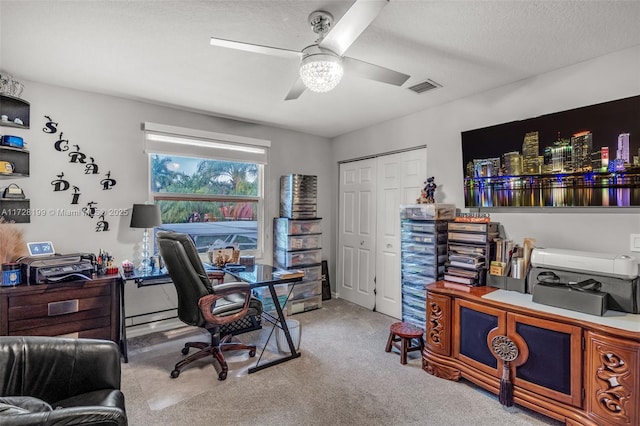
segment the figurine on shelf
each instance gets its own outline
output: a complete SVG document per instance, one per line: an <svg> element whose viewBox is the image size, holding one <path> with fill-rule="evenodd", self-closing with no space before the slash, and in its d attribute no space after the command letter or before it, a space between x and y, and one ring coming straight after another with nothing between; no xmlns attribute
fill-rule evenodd
<svg viewBox="0 0 640 426"><path fill-rule="evenodd" d="M424 183L424 187L421 191L421 196L415 201L419 204L426 204L435 203L435 191L437 187L435 183L435 177L429 177Z"/></svg>

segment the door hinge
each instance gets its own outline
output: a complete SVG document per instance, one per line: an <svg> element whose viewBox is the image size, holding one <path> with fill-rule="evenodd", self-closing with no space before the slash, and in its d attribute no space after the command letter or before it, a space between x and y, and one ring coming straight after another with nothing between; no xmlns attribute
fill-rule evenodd
<svg viewBox="0 0 640 426"><path fill-rule="evenodd" d="M584 352L585 351L586 345L586 340L584 336L582 336L581 339L581 348Z"/></svg>
<svg viewBox="0 0 640 426"><path fill-rule="evenodd" d="M586 397L586 391L584 387L581 390L581 395L582 401L584 401Z"/></svg>

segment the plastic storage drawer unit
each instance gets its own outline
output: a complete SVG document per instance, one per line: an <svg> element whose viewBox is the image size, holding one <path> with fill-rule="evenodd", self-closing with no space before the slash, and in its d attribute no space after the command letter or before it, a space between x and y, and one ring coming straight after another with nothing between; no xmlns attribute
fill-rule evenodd
<svg viewBox="0 0 640 426"><path fill-rule="evenodd" d="M300 266L319 264L322 260L322 254L321 250L288 251L277 249L279 250L275 250L274 256L278 264L282 265L286 268Z"/></svg>
<svg viewBox="0 0 640 426"><path fill-rule="evenodd" d="M288 251L296 250L317 249L321 248L322 235L318 234L312 235L313 234L305 235L284 235L277 233L275 242L277 247Z"/></svg>

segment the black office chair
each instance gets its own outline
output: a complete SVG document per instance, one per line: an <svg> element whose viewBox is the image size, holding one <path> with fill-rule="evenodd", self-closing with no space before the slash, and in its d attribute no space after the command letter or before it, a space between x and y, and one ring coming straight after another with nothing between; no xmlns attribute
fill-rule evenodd
<svg viewBox="0 0 640 426"><path fill-rule="evenodd" d="M157 243L169 274L176 288L178 297L178 317L186 324L206 328L211 335L211 343L193 342L186 343L181 352L186 356L192 346L200 350L177 363L171 373L171 378L178 378L182 368L194 361L209 355L213 356L219 380L225 380L229 370L222 351L239 350L249 350L249 356L254 358L257 346L230 341L235 333L221 334L221 327L234 328L233 324L262 315L262 303L252 296L249 283L236 282L213 285L205 272L194 243L188 235L174 232L159 231L157 235Z"/></svg>

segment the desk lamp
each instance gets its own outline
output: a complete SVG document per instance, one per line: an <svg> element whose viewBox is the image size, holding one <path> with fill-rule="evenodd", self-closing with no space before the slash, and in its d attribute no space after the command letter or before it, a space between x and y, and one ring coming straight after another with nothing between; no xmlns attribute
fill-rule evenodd
<svg viewBox="0 0 640 426"><path fill-rule="evenodd" d="M130 226L132 228L144 228L143 238L141 248L141 263L138 270L147 273L152 271L149 247L149 234L148 229L153 228L162 224L160 208L156 205L152 204L134 204L132 210Z"/></svg>

